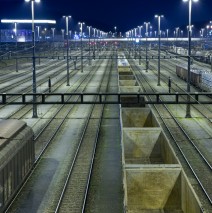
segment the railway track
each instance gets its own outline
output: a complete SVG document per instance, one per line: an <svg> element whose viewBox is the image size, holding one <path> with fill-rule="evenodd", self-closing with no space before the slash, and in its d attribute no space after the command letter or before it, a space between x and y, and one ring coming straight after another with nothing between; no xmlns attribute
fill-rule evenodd
<svg viewBox="0 0 212 213"><path fill-rule="evenodd" d="M9 91L15 88L16 88L16 92L17 91L17 87L23 85L24 83L28 83L32 79L31 74L29 71L27 76L25 73L26 78L25 76L25 78L21 78L17 83L16 78L14 82L14 83L7 86L3 86L5 87L1 89L1 92L7 93ZM65 70L65 66L64 61L62 61L58 63L55 60L55 64L53 64L49 67L41 69L37 69L37 78L41 77L41 76L46 74L46 72L48 72L52 70L54 68L55 70L60 69L63 64L63 66ZM1 82L1 84L2 84L9 81L8 77L6 80ZM22 89L23 92L26 92L26 90L29 90L30 86L27 86L29 87L24 90ZM57 74L59 73L55 73L55 75ZM38 84L40 83L38 80ZM52 72L51 75L53 74ZM11 78L10 76L9 78Z"/></svg>
<svg viewBox="0 0 212 213"><path fill-rule="evenodd" d="M35 142L35 146L41 148L36 148L36 158L39 159L39 156L46 150L41 147L45 147L49 145L49 141L45 139L49 138L53 138L56 133L57 133L58 129L57 127L60 127L65 120L69 114L74 108L74 105L68 106L70 105L62 105L58 108L57 104L53 108L54 115L53 115L47 124L44 125L39 132L35 134L35 139L34 137ZM94 70L96 71L91 71L84 76L83 77L79 83L78 81L76 85L73 89L69 89L68 93L69 92L83 92L86 88L87 84L91 81L98 69L98 67ZM65 101L71 100L78 102L76 101L81 97L70 97ZM60 124L56 126L55 122L57 123L62 118L64 118ZM47 137L50 133L51 136Z"/></svg>
<svg viewBox="0 0 212 213"><path fill-rule="evenodd" d="M206 119L211 123L212 121L212 108L211 106L207 106L199 104L197 105L192 105L193 108ZM169 76L175 76L175 71L174 73L172 68L171 70L171 67L164 64L164 62L161 63L161 68L171 74L167 76L167 74L163 72L163 73L160 74L161 78L161 79L168 87L168 80L167 80ZM182 88L182 83L178 84L177 81L179 81L179 78L176 76L172 82L172 86L171 90L175 92L186 92L186 90ZM150 65L150 67L152 67L151 71L155 74L156 78L158 74L156 70L156 65L154 66ZM192 87L194 91L198 91L199 89L192 86ZM212 98L205 96L204 99L208 100ZM187 85L187 84L185 81L185 89ZM169 63L168 61L167 63ZM183 82L184 84L184 81ZM191 98L192 100L192 97Z"/></svg>
<svg viewBox="0 0 212 213"><path fill-rule="evenodd" d="M37 88L42 88L43 83L44 84L47 84L47 80L49 75L51 75L52 79L53 77L57 77L58 79L58 80L55 86L54 84L55 89L57 89L59 85L61 85L60 81L64 83L65 75L63 76L63 72L66 72L66 63L63 62L65 61L60 61L62 62L56 63L56 69L53 64L54 70L53 72L51 67L39 72L36 76L42 79L38 80L37 81ZM11 113L7 118L13 117L14 118L18 116L14 114L20 113L19 114L23 113L22 114L22 116L28 112L24 109L28 109L29 112L32 107L28 106L21 106L16 110ZM32 88L31 85L27 86L27 84L25 88L20 91L26 93L31 92ZM14 86L8 86L8 90L4 89L6 90L4 91L9 91L14 87L19 85L15 84ZM28 82L30 78L31 81L31 77L30 77L22 80L22 81L18 83L21 84L23 80L24 82ZM48 91L48 87L47 89L46 87L46 85L42 91L44 93ZM12 99L10 101L12 102L16 100L21 97L10 98ZM5 106L1 106L0 109L1 110L7 106L6 104ZM45 73L48 72L51 71L51 73L49 74ZM62 76L61 78L59 78L56 76ZM72 76L73 76L72 72L71 75ZM43 78L41 77L44 76ZM75 71L74 73L76 73ZM73 63L72 64L73 66Z"/></svg>
<svg viewBox="0 0 212 213"><path fill-rule="evenodd" d="M53 119L57 122L54 125L52 124L52 128L50 126L51 126L51 125L48 125L49 127L48 129L47 127L43 134L40 134L35 143L38 144L40 139L42 142L42 137L45 137L45 140L49 140L49 143L51 142L56 135L59 130L62 127L65 120L72 110L74 110L74 108L78 107L77 105L73 107L73 106L71 107L66 105L66 111L67 109L66 113L64 112L65 110L61 111L60 110L60 114L58 114L54 117L57 119ZM38 157L36 162L36 166L35 168L37 168L38 163L40 160L38 159L43 159L44 157L45 152L46 149L49 145L46 144L45 149L45 150L43 148L43 154L40 155L41 156L36 156ZM50 135L45 135L46 132L50 132L52 133L50 137L48 136ZM86 81L88 84L89 79L87 78L85 79L88 81ZM93 122L97 119L92 119L95 120L91 122ZM65 118L64 117L65 113L66 114ZM58 129L55 131L53 130ZM16 208L17 207L13 208L16 209ZM12 210L11 210L12 212L14 211ZM61 121L64 120L63 122ZM36 170L38 169L34 169ZM94 72L93 73L94 75ZM64 177L64 174L63 175Z"/></svg>
<svg viewBox="0 0 212 213"><path fill-rule="evenodd" d="M63 177L62 181L68 183L75 183L75 187L78 182L82 182L85 184L79 188L80 194L79 202L84 204L82 205L77 204L75 210L83 212L86 200L86 193L87 195L89 181L88 182L89 177L80 179L82 181L79 181L79 174L85 174L85 177L91 170L89 170L92 166L89 162L86 164L87 168L86 172L79 171L77 167L82 167L88 161L93 161L88 159L93 152L95 146L94 141L98 141L99 128L97 128L101 126L101 117L104 109L99 106L87 106L85 114L90 113L83 121L81 126L87 128L84 131L82 127L77 127L81 130L79 134L73 131L71 136L75 139L75 134L81 135L83 131L84 137L80 140L80 144L90 147L86 148L79 148L79 157L75 155L76 157L76 167L69 164L69 162L72 162L74 156L69 156L64 160L64 164L66 164L67 168L73 168L72 173L71 171L63 170ZM59 110L57 106L51 106L50 112L46 112L41 118L41 120L46 120L45 124L40 126L41 132L36 132L35 142L37 151L36 154L37 159L35 165L35 169L40 171L41 167L45 165L48 171L47 161L50 161L49 168L53 164L52 160L53 158L49 155L45 155L48 154L56 148L51 144L54 139L59 136L59 132L64 130L66 124L69 119L74 113L74 111L80 112L84 112L76 105L74 106L70 105L62 106ZM179 139L176 141L178 149L182 151L182 156L186 155L185 156L188 160L188 164L190 167L190 161L196 154L193 150L191 154L188 150L195 146L188 147L186 142L186 148L184 143L189 138L184 135L180 138L178 137L178 133L183 130L178 130L178 127L175 121L171 121L171 115L167 114L166 110L161 108L159 113L162 117L160 118L165 120L164 122L168 129L168 124L172 125L175 133L171 130L170 135L174 138ZM59 191L55 190L55 195L51 195L52 197L50 208L47 211L47 207L41 206L41 211L45 209L46 210L42 212L52 212L56 209L56 212L70 212L67 209L70 204L69 202L65 201L67 195L64 193L74 190L79 190L72 187L72 185L69 190L69 186L65 186L63 192L62 199L65 203L58 204L58 208L56 208L55 203L57 202L61 189L61 187ZM79 80L75 82L76 84L66 92L73 92L73 90L79 92L83 92L86 88L86 84L88 84L94 75L90 79L91 72L87 76L86 74L83 82L83 75ZM22 111L16 112L17 113L10 116L16 118L24 118L30 110L25 108ZM35 191L28 188L23 193L25 198L32 190L32 195ZM74 181L70 181L64 178L70 173L70 177L75 177ZM38 198L39 202L38 202L30 197L28 200L35 201L35 204L40 204L42 201ZM79 145L78 140L77 143L72 147L74 151ZM204 163L203 162L195 160L194 164ZM51 190L54 189L54 184L50 182L51 186ZM193 169L195 173L198 169L198 165ZM33 205L32 208L32 213L37 208ZM73 198L73 202L76 202L76 196L72 196ZM24 204L20 204L22 209L24 205L29 205L26 203ZM57 82L59 88L62 81L60 78L61 82ZM206 181L212 181L207 179L203 184L204 189ZM61 144L56 147L61 150ZM77 163L78 159L84 161ZM90 152L89 156L86 156L87 152ZM55 161L59 164L59 158ZM71 138L69 142L73 143L72 138ZM49 118L54 114L52 120ZM97 73L93 69L93 74ZM55 155L59 155L55 150ZM35 181L36 177L31 178ZM45 196L41 196L45 200ZM187 152L184 151L187 147ZM100 85L103 83L99 81ZM188 154L192 155L187 157ZM48 178L52 181L51 177ZM98 88L92 88L95 90ZM72 99L74 97L68 97ZM80 120L78 117L76 120ZM39 125L37 122L35 125ZM193 164L192 164L190 170L192 168ZM201 171L204 171L204 167ZM47 194L50 194L49 190ZM145 84L148 85L147 81ZM63 151L66 152L65 148ZM86 186L85 182L88 183ZM75 125L79 123L76 122ZM36 176L38 176L39 171ZM75 131L77 130L76 126ZM198 177L200 180L202 179ZM60 186L62 185L60 182ZM209 165L210 168L210 162Z"/></svg>
<svg viewBox="0 0 212 213"><path fill-rule="evenodd" d="M176 118L172 111L165 105L154 106L154 107L163 123L169 133L175 144L178 149L178 151L181 155L198 183L200 188L201 188L205 198L207 201L207 205L212 205L212 188L210 183L212 182L212 168L211 164L201 151L197 146L195 142L189 134L182 125L180 121ZM148 92L152 91L157 92L153 88L149 83L144 74L143 75L137 66L133 66L133 68L138 80L142 86L143 90ZM198 189L195 189L196 193L199 193ZM202 200L203 204L206 200ZM152 99L151 96L147 98Z"/></svg>
<svg viewBox="0 0 212 213"><path fill-rule="evenodd" d="M4 88L4 91L11 91L11 89L16 88L17 88L18 85L20 85L24 88L21 89L21 92L26 93L28 93L32 91L32 86L27 82L31 81L31 76L20 81L19 82L18 84L11 85L6 88ZM43 84L47 84L47 77L48 79L46 72L42 71L36 76L42 79L38 80L37 81L37 88L41 87ZM19 112L24 109L23 108L27 109L26 108L30 109L31 106L18 106L20 107L15 107L14 109L6 118L12 117L14 114ZM61 71L60 66L57 67L55 71L51 73L52 78L53 77L56 76L63 71L65 72L66 69L65 66L64 64ZM18 97L13 97L9 98L9 101L12 102L20 98L20 97L16 96ZM7 109L7 105L3 105L0 107L0 111L3 111L6 107ZM43 92L45 92L47 91L46 87L44 90L43 88ZM23 82L26 82L26 85L24 86ZM62 65L63 63L63 62L59 64ZM3 115L2 118L4 118ZM49 70L51 70L50 68ZM43 77L44 75L44 79ZM45 77L46 75L46 79Z"/></svg>
<svg viewBox="0 0 212 213"><path fill-rule="evenodd" d="M20 66L20 61L19 63L19 71L21 70L21 72L16 72L15 73L15 69L14 67L10 69L9 68L9 73L8 71L8 67L2 68L1 71L2 73L3 71L3 75L1 72L0 79L1 78L0 82L1 84L6 82L10 80L13 74L15 78L18 78L27 75L25 74L29 74L31 73L32 63L30 62L23 62ZM37 70L45 69L46 67L51 65L52 63L52 61L51 60L47 60L46 62L41 65L37 66ZM21 68L20 67L21 65Z"/></svg>
<svg viewBox="0 0 212 213"><path fill-rule="evenodd" d="M94 158L98 140L101 125L103 116L104 109L104 105L93 105L91 112L88 117L83 132L74 160L71 166L62 192L55 212L84 212L86 203L90 179L93 166ZM103 88L99 87L99 92L106 92L107 90L110 77L110 72L109 75L104 75L104 76L100 85L104 85L102 81L107 81L106 91L104 87ZM109 72L106 69L105 73ZM97 119L91 119L95 117ZM111 73L111 67L110 70Z"/></svg>
<svg viewBox="0 0 212 213"><path fill-rule="evenodd" d="M171 90L177 92L185 92L187 91L183 88L181 83L178 84L179 79L176 75L175 74L175 68L173 71L173 66L168 64L170 64L170 63L167 59L165 64L163 60L161 60L161 67L163 70L160 75L161 76L161 80L168 86L168 77L172 76L172 79L175 79L173 80L172 81L172 86ZM192 105L193 108L196 109L195 115L197 113L204 117L210 123L212 123L212 107L199 104L197 105ZM151 60L151 64L149 66L150 70L155 74L155 78L157 78L158 73L157 72L157 60ZM198 91L199 89L192 86L192 87L194 91ZM205 97L203 98L208 100L212 98L205 96ZM185 85L184 88L187 86L185 81ZM171 73L167 75L167 73L166 73L167 72L169 73ZM177 77L173 77L174 76L176 76ZM176 66L175 64L174 66ZM156 80L157 82L157 79ZM184 81L183 82L184 84ZM192 100L192 97L191 98Z"/></svg>

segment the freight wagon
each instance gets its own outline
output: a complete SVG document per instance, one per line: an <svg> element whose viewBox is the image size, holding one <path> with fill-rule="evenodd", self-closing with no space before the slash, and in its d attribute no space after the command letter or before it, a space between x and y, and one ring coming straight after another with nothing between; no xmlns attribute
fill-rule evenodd
<svg viewBox="0 0 212 213"><path fill-rule="evenodd" d="M212 55L211 51L200 51L202 52L197 51L194 55L193 57L195 60L209 64L211 64L212 62Z"/></svg>
<svg viewBox="0 0 212 213"><path fill-rule="evenodd" d="M20 187L32 168L34 164L35 159L35 155L33 137L33 132L30 127L27 126L25 122L19 120L12 119L0 121L0 212L3 212L17 191Z"/></svg>
<svg viewBox="0 0 212 213"><path fill-rule="evenodd" d="M203 72L202 74L202 78L201 89L205 91L212 92L212 73L210 72Z"/></svg>
<svg viewBox="0 0 212 213"><path fill-rule="evenodd" d="M131 69L130 64L129 64L127 59L126 59L124 55L118 55L118 59L117 66L118 72L127 72L131 71Z"/></svg>
<svg viewBox="0 0 212 213"><path fill-rule="evenodd" d="M195 68L191 68L190 75L190 81L192 85L199 88L204 91L211 92L212 90L212 74L211 72L207 72L203 70L200 70ZM188 76L187 67L177 65L176 68L176 72L177 76L186 81L187 81Z"/></svg>

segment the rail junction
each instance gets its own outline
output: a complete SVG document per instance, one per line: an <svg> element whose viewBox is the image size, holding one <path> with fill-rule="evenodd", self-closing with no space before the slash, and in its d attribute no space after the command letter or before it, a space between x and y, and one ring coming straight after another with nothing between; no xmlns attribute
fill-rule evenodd
<svg viewBox="0 0 212 213"><path fill-rule="evenodd" d="M211 176L212 152L212 109L211 90L206 91L195 85L191 85L191 92L186 91L187 81L176 75L176 65L187 65L187 55L177 52L172 42L178 42L177 47L185 50L184 41L164 40L161 57L158 57L156 43L152 40L144 41L137 43L130 39L108 40L101 39L91 43L87 39L82 42L70 41L68 57L63 42L43 42L36 44L36 73L37 93L32 92L32 60L30 44L18 44L18 48L13 44L1 45L0 66L0 117L1 121L13 119L24 121L33 131L33 141L35 152L35 160L29 172L14 195L12 191L12 179L8 170L4 170L4 175L0 177L0 183L7 178L11 181L6 182L4 186L0 188L0 208L7 212L114 212L135 211L143 209L150 210L150 200L158 200L154 204L155 211L186 212L211 212L212 197ZM193 62L192 66L207 73L211 73L211 63L199 56L192 56ZM159 58L161 61L160 86L157 85L158 78L157 65ZM191 117L186 119L186 109L189 104L191 111ZM151 199L138 199L144 191ZM129 66L119 66L119 60L126 60ZM37 105L37 117L33 117L32 110ZM195 46L201 46L201 40L196 40ZM9 169L15 167L15 163L11 163ZM168 82L171 76L171 88Z"/></svg>

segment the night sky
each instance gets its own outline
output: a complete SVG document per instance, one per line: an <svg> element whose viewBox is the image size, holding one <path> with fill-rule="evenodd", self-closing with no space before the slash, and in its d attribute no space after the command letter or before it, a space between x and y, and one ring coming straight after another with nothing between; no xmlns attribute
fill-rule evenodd
<svg viewBox="0 0 212 213"><path fill-rule="evenodd" d="M143 24L144 21L150 21L152 25L156 27L157 23L154 17L155 14L162 14L166 17L162 20L162 24L161 28L171 28L188 25L188 2L184 2L181 0L125 0L127 1L119 0L104 0L106 1L95 0L41 0L41 3L35 5L35 18L40 19L40 18L47 19L53 19L57 20L57 29L64 27L64 21L61 17L64 15L71 15L73 24L79 21L83 21L87 24L105 31L114 31L114 26L117 26L118 31L126 32L128 30ZM0 19L7 18L21 18L30 19L31 17L30 3L27 3L23 0L0 0ZM206 23L212 20L212 0L199 0L199 2L193 3L192 10L192 23L197 23L199 22Z"/></svg>

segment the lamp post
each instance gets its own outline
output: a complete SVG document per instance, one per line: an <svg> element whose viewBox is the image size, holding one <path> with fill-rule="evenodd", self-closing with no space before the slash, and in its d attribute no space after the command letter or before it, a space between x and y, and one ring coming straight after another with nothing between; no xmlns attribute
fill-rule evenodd
<svg viewBox="0 0 212 213"><path fill-rule="evenodd" d="M137 28L134 28L134 37L135 35L134 44L134 57L136 61L137 53L137 47L136 42L137 32Z"/></svg>
<svg viewBox="0 0 212 213"><path fill-rule="evenodd" d="M191 28L191 33L190 34L192 38L192 28L195 26L193 25L190 26ZM189 36L189 24L187 27L188 36Z"/></svg>
<svg viewBox="0 0 212 213"><path fill-rule="evenodd" d="M152 37L152 28L154 27L150 26L150 35L148 36Z"/></svg>
<svg viewBox="0 0 212 213"><path fill-rule="evenodd" d="M167 41L168 41L169 29L166 29L167 37Z"/></svg>
<svg viewBox="0 0 212 213"><path fill-rule="evenodd" d="M174 33L176 42L175 43L176 48L175 51L177 54L177 45L178 35L179 27L176 27Z"/></svg>
<svg viewBox="0 0 212 213"><path fill-rule="evenodd" d="M129 57L132 51L132 56L133 54L133 32L134 31L130 30L130 46Z"/></svg>
<svg viewBox="0 0 212 213"><path fill-rule="evenodd" d="M69 81L69 77L70 79L69 74L69 32L68 25L69 19L72 17L70 16L63 16L64 19L65 17L66 23L66 43L67 57L67 86L70 86Z"/></svg>
<svg viewBox="0 0 212 213"><path fill-rule="evenodd" d="M189 26L186 26L187 30L187 38L189 34Z"/></svg>
<svg viewBox="0 0 212 213"><path fill-rule="evenodd" d="M191 25L191 37L192 37L194 33L193 34L194 29L193 31L194 25Z"/></svg>
<svg viewBox="0 0 212 213"><path fill-rule="evenodd" d="M53 47L54 45L54 38L55 32L55 28L51 28L52 32L52 37Z"/></svg>
<svg viewBox="0 0 212 213"><path fill-rule="evenodd" d="M34 92L33 99L33 116L31 117L36 118L38 117L37 114L36 96L35 94L37 93L36 88L36 74L35 57L35 38L34 21L34 4L35 2L38 3L41 1L39 0L24 0L27 2L31 2L32 21L32 54L33 70L33 94Z"/></svg>
<svg viewBox="0 0 212 213"><path fill-rule="evenodd" d="M83 74L83 50L82 43L83 29L83 24L86 24L83 22L79 22L78 24L80 25L81 35L81 71Z"/></svg>
<svg viewBox="0 0 212 213"><path fill-rule="evenodd" d="M99 49L100 55L102 50L101 47L102 49L101 43L102 45L102 31L100 29L99 33L100 31L99 42Z"/></svg>
<svg viewBox="0 0 212 213"><path fill-rule="evenodd" d="M96 46L97 52L97 56L99 56L99 33L98 35L99 30L97 28L96 31L97 32L96 35Z"/></svg>
<svg viewBox="0 0 212 213"><path fill-rule="evenodd" d="M38 34L37 42L38 41L40 41L40 26L36 26Z"/></svg>
<svg viewBox="0 0 212 213"><path fill-rule="evenodd" d="M161 29L160 31L161 18L165 17L162 15L155 15L155 18L158 18L158 82L157 86L160 86L160 58L161 44Z"/></svg>
<svg viewBox="0 0 212 213"><path fill-rule="evenodd" d="M141 32L141 28L142 30L143 26L138 26L139 30L139 36L142 37Z"/></svg>
<svg viewBox="0 0 212 213"><path fill-rule="evenodd" d="M64 58L64 42L65 38L64 33L65 35L65 30L63 29L61 29L62 37L62 44L63 56Z"/></svg>
<svg viewBox="0 0 212 213"><path fill-rule="evenodd" d="M38 34L37 39L38 43L40 40L40 26L36 26ZM41 62L40 55L40 47L38 52L39 56L39 66L40 64L40 60Z"/></svg>
<svg viewBox="0 0 212 213"><path fill-rule="evenodd" d="M181 30L181 36L183 39L183 30Z"/></svg>
<svg viewBox="0 0 212 213"><path fill-rule="evenodd" d="M131 55L132 53L132 57L133 55L133 30L131 28L130 33L131 31L131 39L130 48L130 52L132 52Z"/></svg>
<svg viewBox="0 0 212 213"><path fill-rule="evenodd" d="M178 37L178 32L180 28L178 27L175 28L176 32L176 41Z"/></svg>
<svg viewBox="0 0 212 213"><path fill-rule="evenodd" d="M62 38L63 43L65 38L64 35L65 30L63 29L61 29L62 37Z"/></svg>
<svg viewBox="0 0 212 213"><path fill-rule="evenodd" d="M137 28L134 28L135 34L134 33L135 36L135 40L137 36Z"/></svg>
<svg viewBox="0 0 212 213"><path fill-rule="evenodd" d="M202 38L204 38L204 30L206 29L202 28L201 31Z"/></svg>
<svg viewBox="0 0 212 213"><path fill-rule="evenodd" d="M141 39L139 41L139 65L141 65ZM140 39L142 37L141 32L141 28L142 30L143 26L138 26L139 30L139 35Z"/></svg>
<svg viewBox="0 0 212 213"><path fill-rule="evenodd" d="M70 29L69 31L69 36L70 40L72 36L72 31Z"/></svg>
<svg viewBox="0 0 212 213"><path fill-rule="evenodd" d="M149 22L144 22L144 23L146 26L146 31L145 35L146 39L146 72L148 72L148 62L147 49L147 45L148 31L148 25L151 23Z"/></svg>
<svg viewBox="0 0 212 213"><path fill-rule="evenodd" d="M47 41L47 28L44 28L44 40Z"/></svg>
<svg viewBox="0 0 212 213"><path fill-rule="evenodd" d="M16 46L16 72L18 72L18 64L17 53L18 55L17 50L18 50L17 43L17 24L15 21L14 26L15 24L14 32L15 32Z"/></svg>
<svg viewBox="0 0 212 213"><path fill-rule="evenodd" d="M201 40L202 34L202 28L199 32L200 33L199 36Z"/></svg>
<svg viewBox="0 0 212 213"><path fill-rule="evenodd" d="M70 55L71 57L71 49L72 43L71 45L72 34L72 30L69 30L69 36L70 42L69 43Z"/></svg>
<svg viewBox="0 0 212 213"><path fill-rule="evenodd" d="M114 27L115 33L114 37L116 37L116 33L117 27L116 26Z"/></svg>
<svg viewBox="0 0 212 213"><path fill-rule="evenodd" d="M96 28L94 28L94 44L93 57L95 61L95 52L96 44L95 37L96 35L95 34Z"/></svg>
<svg viewBox="0 0 212 213"><path fill-rule="evenodd" d="M55 29L56 28L51 28L52 32L52 43L53 43L52 47L53 45L52 50L52 54L54 57L54 39L55 31L54 33Z"/></svg>
<svg viewBox="0 0 212 213"><path fill-rule="evenodd" d="M90 36L91 30L91 26L87 26L87 27L89 31L89 64L91 67L91 63L90 50Z"/></svg>
<svg viewBox="0 0 212 213"><path fill-rule="evenodd" d="M206 28L206 39L208 36L208 30L210 29L210 25L207 25Z"/></svg>
<svg viewBox="0 0 212 213"><path fill-rule="evenodd" d="M190 93L190 73L191 57L191 29L192 31L191 18L192 6L192 2L196 2L199 0L182 0L185 2L189 2L189 18L188 35L188 64L187 81L187 92ZM188 103L186 107L186 118L191 118L190 104ZM190 95L187 96L187 100L189 103L190 99Z"/></svg>

